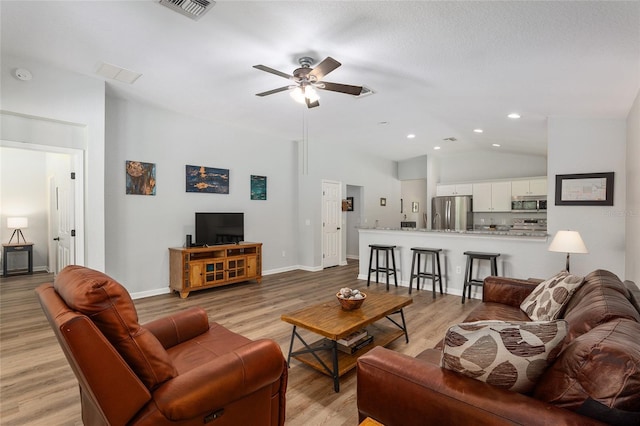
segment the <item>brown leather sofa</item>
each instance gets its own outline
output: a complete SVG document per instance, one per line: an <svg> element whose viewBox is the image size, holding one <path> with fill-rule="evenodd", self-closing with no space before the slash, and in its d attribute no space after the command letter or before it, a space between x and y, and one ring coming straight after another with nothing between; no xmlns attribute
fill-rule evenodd
<svg viewBox="0 0 640 426"><path fill-rule="evenodd" d="M36 289L41 305L79 382L83 424L88 425L283 425L285 420L285 394L287 382L287 368L280 347L272 340L252 341L208 320L207 314L202 308L192 308L139 326L135 307L126 289L105 274L78 265L64 268L52 284L43 284Z"/></svg>
<svg viewBox="0 0 640 426"><path fill-rule="evenodd" d="M386 425L505 425L509 424L542 425L640 424L640 314L632 302L631 292L615 275L607 271L597 270L585 277L585 282L570 299L561 317L567 321L569 329L562 351L539 380L533 392L527 395L505 390L440 367L441 343L435 348L426 350L414 358L380 347L376 348L359 358L357 366L357 402L360 420L370 417ZM535 282L490 276L484 281L483 302L472 311L465 321L494 320L530 321L529 317L519 308L520 304L536 286Z"/></svg>

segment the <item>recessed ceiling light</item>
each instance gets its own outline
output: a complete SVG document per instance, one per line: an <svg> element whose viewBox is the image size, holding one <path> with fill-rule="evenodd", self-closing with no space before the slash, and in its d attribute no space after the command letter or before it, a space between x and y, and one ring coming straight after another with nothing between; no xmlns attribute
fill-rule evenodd
<svg viewBox="0 0 640 426"><path fill-rule="evenodd" d="M416 135L414 134L408 134L407 137L408 139L412 139L416 137Z"/></svg>
<svg viewBox="0 0 640 426"><path fill-rule="evenodd" d="M475 133L483 133L483 129L477 128L473 130Z"/></svg>
<svg viewBox="0 0 640 426"><path fill-rule="evenodd" d="M496 147L500 147L502 145L495 143L493 143L492 146Z"/></svg>
<svg viewBox="0 0 640 426"><path fill-rule="evenodd" d="M442 148L440 146L436 146L435 145L434 150L439 150Z"/></svg>
<svg viewBox="0 0 640 426"><path fill-rule="evenodd" d="M518 119L521 118L520 114L516 113L510 113L508 116L508 118L514 119Z"/></svg>

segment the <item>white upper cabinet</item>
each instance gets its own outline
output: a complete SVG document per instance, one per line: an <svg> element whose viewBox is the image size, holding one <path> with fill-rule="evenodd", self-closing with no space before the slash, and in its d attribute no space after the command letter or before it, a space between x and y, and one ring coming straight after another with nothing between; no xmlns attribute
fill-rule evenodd
<svg viewBox="0 0 640 426"><path fill-rule="evenodd" d="M505 181L507 182L490 182L473 184L473 212L507 212L511 211L511 182Z"/></svg>
<svg viewBox="0 0 640 426"><path fill-rule="evenodd" d="M531 194L529 195L545 195L545 197L548 193L547 180L548 179L545 178L541 179L530 180L530 190Z"/></svg>
<svg viewBox="0 0 640 426"><path fill-rule="evenodd" d="M473 194L473 184L448 184L442 185L438 184L436 188L436 196L448 196L469 195Z"/></svg>
<svg viewBox="0 0 640 426"><path fill-rule="evenodd" d="M512 186L511 187L512 196L547 196L547 178L540 178L542 179L520 180L511 182Z"/></svg>

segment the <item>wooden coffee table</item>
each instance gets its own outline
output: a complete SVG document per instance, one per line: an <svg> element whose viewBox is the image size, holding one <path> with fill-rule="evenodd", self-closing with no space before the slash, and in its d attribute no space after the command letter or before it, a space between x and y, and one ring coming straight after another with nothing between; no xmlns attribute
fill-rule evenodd
<svg viewBox="0 0 640 426"><path fill-rule="evenodd" d="M339 392L339 378L355 367L357 358L376 346L386 346L404 334L407 344L409 340L403 312L403 308L414 301L409 297L370 292L361 308L351 311L344 311L336 298L280 316L282 320L293 325L293 329L291 338L287 363L289 364L292 357L333 378L335 392ZM352 333L365 327L370 335L374 335L372 344L367 345L353 354L348 354L338 350L337 340L347 337ZM310 344L306 342L298 332L297 327L303 328L325 338ZM298 351L293 351L293 345L296 338L305 346ZM374 323L383 318L390 319L393 326L388 326ZM400 315L401 323L390 317L396 314Z"/></svg>

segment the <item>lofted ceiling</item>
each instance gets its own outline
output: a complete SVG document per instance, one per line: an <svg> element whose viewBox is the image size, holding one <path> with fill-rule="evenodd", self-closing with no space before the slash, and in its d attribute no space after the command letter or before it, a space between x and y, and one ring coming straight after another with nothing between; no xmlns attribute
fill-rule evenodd
<svg viewBox="0 0 640 426"><path fill-rule="evenodd" d="M107 79L109 95L152 104L215 122L254 128L286 141L301 140L303 119L307 123L309 141L355 147L395 161L426 154L445 155L462 151L490 150L546 156L546 118L555 116L625 118L640 87L640 2L579 2L335 1L247 1L221 0L197 22L152 1L1 1L1 53L29 58L103 80L96 72L102 61L143 74L133 85ZM301 56L310 56L319 61L330 55L343 64L325 80L370 88L375 94L359 97L322 91L319 108L307 109L284 92L260 98L254 94L288 84L283 78L254 69L257 63L291 74ZM521 113L519 121L506 118L511 111Z"/></svg>

